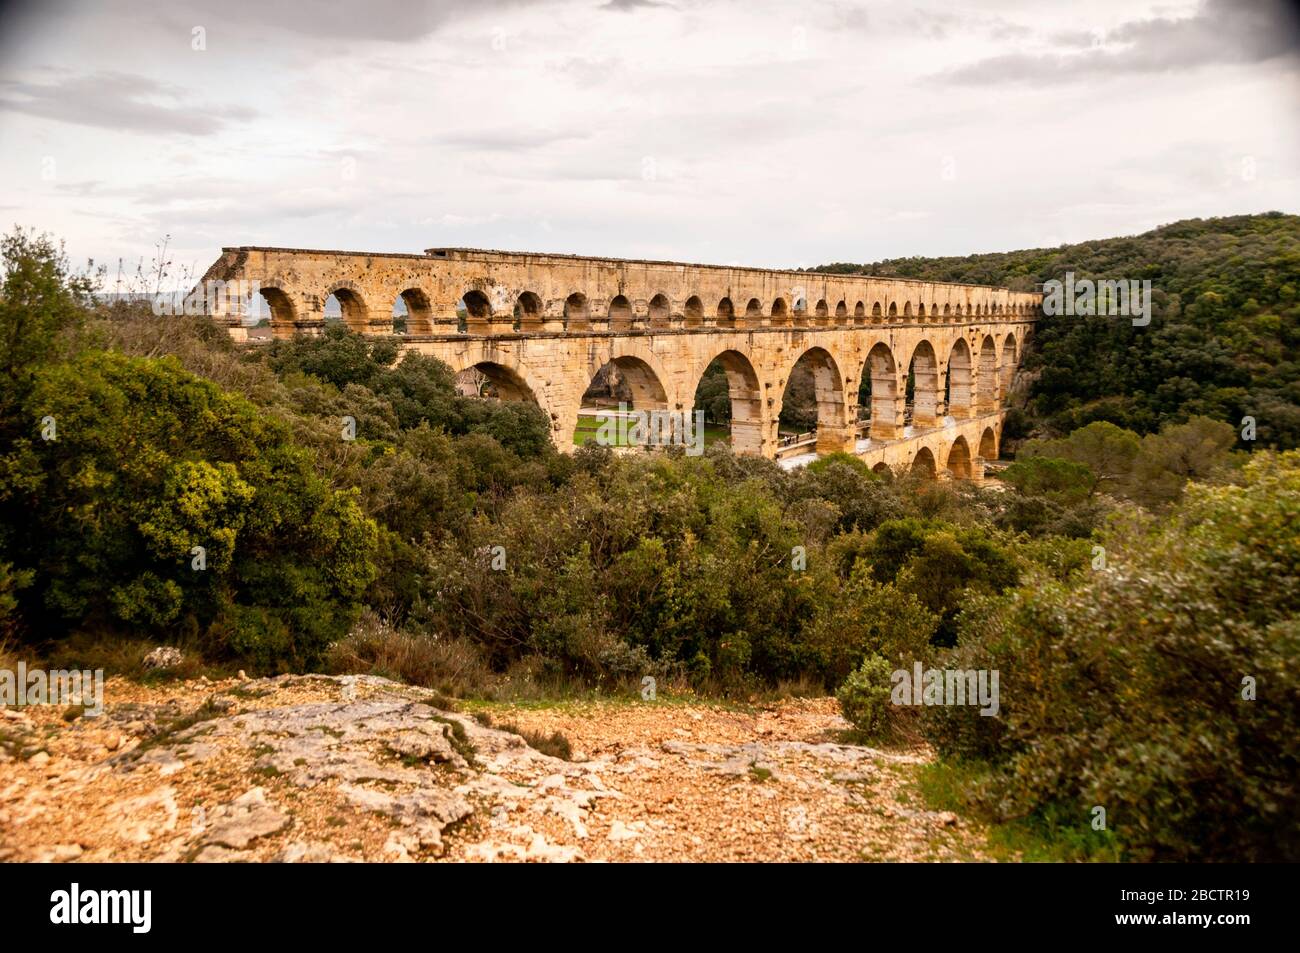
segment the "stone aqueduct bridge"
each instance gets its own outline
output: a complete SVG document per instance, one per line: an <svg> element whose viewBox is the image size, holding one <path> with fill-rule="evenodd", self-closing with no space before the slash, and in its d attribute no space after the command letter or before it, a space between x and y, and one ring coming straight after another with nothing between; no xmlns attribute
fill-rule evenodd
<svg viewBox="0 0 1300 953"><path fill-rule="evenodd" d="M438 357L458 372L475 366L488 376L504 399L533 399L549 414L556 444L571 449L582 396L598 369L612 361L632 388L634 408L690 411L704 369L717 358L726 369L732 405L734 450L774 457L790 455L778 442L778 421L787 380L800 360L813 371L818 413L815 452L852 451L874 466L918 466L960 478L981 478L983 459L996 458L1001 434L1002 403L1041 305L1041 295L973 285L722 266L449 248L430 249L423 255L375 254L258 247L226 248L203 281L257 282L270 310L274 337L318 332L324 323L324 302L334 294L349 327L374 336L395 334L393 311L399 296L409 313L402 347ZM862 375L871 377L870 424L859 427L856 400ZM246 337L238 316L218 314L237 340ZM909 367L914 373L914 401L904 401Z"/></svg>

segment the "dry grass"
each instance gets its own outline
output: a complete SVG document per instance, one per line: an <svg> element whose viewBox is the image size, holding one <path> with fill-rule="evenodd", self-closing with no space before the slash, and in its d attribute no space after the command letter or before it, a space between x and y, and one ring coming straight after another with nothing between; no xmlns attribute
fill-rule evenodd
<svg viewBox="0 0 1300 953"><path fill-rule="evenodd" d="M492 686L493 676L477 649L468 642L405 632L392 627L367 611L347 637L331 646L325 660L326 671L332 674L370 674L432 689L444 695L459 697L488 692Z"/></svg>

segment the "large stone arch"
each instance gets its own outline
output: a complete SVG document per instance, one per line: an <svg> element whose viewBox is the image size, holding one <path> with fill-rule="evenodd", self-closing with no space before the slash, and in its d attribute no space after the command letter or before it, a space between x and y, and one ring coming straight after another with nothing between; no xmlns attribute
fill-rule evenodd
<svg viewBox="0 0 1300 953"><path fill-rule="evenodd" d="M996 410L999 398L997 348L993 336L987 334L983 336L979 349L976 404L978 413L990 413Z"/></svg>
<svg viewBox="0 0 1300 953"><path fill-rule="evenodd" d="M825 347L814 346L803 349L785 369L781 379L787 389L791 378L801 364L811 372L817 409L817 453L852 450L856 440L856 433L849 416L849 404L845 397L845 379L835 358ZM776 414L770 425L774 429L771 438L777 440L776 430L781 409L779 405ZM783 405L786 393L783 388L781 399Z"/></svg>
<svg viewBox="0 0 1300 953"><path fill-rule="evenodd" d="M937 353L929 340L924 338L916 342L908 362L909 372L914 379L914 388L912 406L912 425L915 430L930 429L938 424L938 405L940 400Z"/></svg>
<svg viewBox="0 0 1300 953"><path fill-rule="evenodd" d="M1007 333L1002 343L1000 362L1000 379L1001 393L1004 400L1010 392L1015 372L1019 362L1018 357L1018 343L1014 333Z"/></svg>
<svg viewBox="0 0 1300 953"><path fill-rule="evenodd" d="M964 337L958 337L954 342L948 356L947 369L948 393L947 414L958 419L970 418L974 411L973 368L970 347Z"/></svg>
<svg viewBox="0 0 1300 953"><path fill-rule="evenodd" d="M881 440L892 440L903 436L899 411L899 377L898 366L892 350L886 342L878 341L870 348L861 374L871 380L870 413L870 438Z"/></svg>
<svg viewBox="0 0 1300 953"><path fill-rule="evenodd" d="M491 390L491 394L482 392L477 396L495 396L503 401L529 401L541 405L533 388L519 370L506 364L488 360L483 360L468 364L456 373L457 379L461 381L465 372L471 370L478 371L485 379Z"/></svg>
<svg viewBox="0 0 1300 953"><path fill-rule="evenodd" d="M910 471L933 478L937 477L937 467L933 452L928 446L921 446L914 455L910 465Z"/></svg>
<svg viewBox="0 0 1300 953"><path fill-rule="evenodd" d="M766 449L763 430L762 388L756 367L747 355L737 350L729 349L717 354L698 369L691 391L693 397L706 370L715 360L721 364L726 375L731 409L731 447L736 454L762 455Z"/></svg>

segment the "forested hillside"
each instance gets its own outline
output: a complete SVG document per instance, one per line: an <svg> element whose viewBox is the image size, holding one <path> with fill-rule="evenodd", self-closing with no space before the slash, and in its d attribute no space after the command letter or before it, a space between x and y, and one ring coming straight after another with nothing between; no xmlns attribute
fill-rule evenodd
<svg viewBox="0 0 1300 953"><path fill-rule="evenodd" d="M865 265L831 264L813 270L1002 285L1023 291L1072 271L1077 278L1151 280L1154 304L1151 325L1139 328L1123 317L1044 316L1023 366L1029 384L1023 412L1008 419L1009 437L1044 430L1056 437L1095 420L1106 420L1143 434L1199 414L1239 426L1244 415L1256 418L1258 444L1290 449L1300 445L1300 216L1275 213L1180 221L1139 235L1044 248L956 257L891 259Z"/></svg>

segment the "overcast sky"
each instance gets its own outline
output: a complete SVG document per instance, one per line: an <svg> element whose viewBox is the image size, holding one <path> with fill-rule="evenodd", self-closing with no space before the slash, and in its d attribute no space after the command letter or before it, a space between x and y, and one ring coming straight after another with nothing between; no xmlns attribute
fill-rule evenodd
<svg viewBox="0 0 1300 953"><path fill-rule="evenodd" d="M404 252L449 245L788 267L909 255L967 254L1130 234L1185 217L1300 209L1300 59L1281 5L1250 0L926 3L732 0L385 0L317 4L273 0L44 2L23 10L6 5L0 35L0 218L63 236L73 257L133 262L169 233L176 261L203 271L225 245L251 244Z"/></svg>

